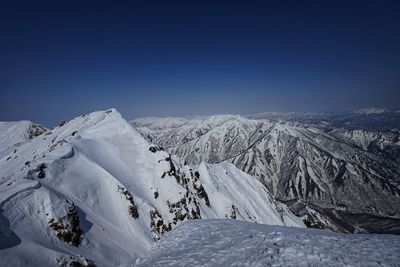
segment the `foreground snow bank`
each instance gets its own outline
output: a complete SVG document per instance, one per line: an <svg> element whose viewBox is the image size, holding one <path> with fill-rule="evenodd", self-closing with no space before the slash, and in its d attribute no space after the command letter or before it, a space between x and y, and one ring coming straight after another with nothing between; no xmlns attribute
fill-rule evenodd
<svg viewBox="0 0 400 267"><path fill-rule="evenodd" d="M136 262L136 266L399 266L400 258L400 237L392 235L339 234L324 230L292 228L259 224L230 220L220 219L222 220L198 220L186 222L175 229L154 245L146 257Z"/></svg>

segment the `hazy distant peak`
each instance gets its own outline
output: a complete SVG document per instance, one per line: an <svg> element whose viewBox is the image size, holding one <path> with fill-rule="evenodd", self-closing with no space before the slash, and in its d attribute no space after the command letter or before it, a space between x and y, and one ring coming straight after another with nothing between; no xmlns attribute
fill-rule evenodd
<svg viewBox="0 0 400 267"><path fill-rule="evenodd" d="M383 108L373 107L366 107L368 108L363 108L355 111L355 113L360 114L379 114L387 112L387 109Z"/></svg>

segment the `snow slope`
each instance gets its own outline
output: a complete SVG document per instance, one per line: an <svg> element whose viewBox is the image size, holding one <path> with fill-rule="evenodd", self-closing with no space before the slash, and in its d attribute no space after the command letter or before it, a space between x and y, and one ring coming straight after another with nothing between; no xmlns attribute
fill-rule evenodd
<svg viewBox="0 0 400 267"><path fill-rule="evenodd" d="M400 237L392 235L369 235L339 234L324 230L292 228L257 224L227 220L197 220L182 224L154 245L146 256L136 262L136 266L400 266Z"/></svg>
<svg viewBox="0 0 400 267"><path fill-rule="evenodd" d="M183 165L181 161L147 142L142 136L126 122L115 109L83 115L60 125L18 146L15 151L11 151L0 160L0 256L2 266L54 266L79 262L87 267L93 263L99 266L115 266L129 264L146 252L154 242L183 221L204 218L230 218L268 224L304 227L301 219L293 215L285 205L274 201L265 187L255 179L229 163L217 164L201 164L197 167Z"/></svg>

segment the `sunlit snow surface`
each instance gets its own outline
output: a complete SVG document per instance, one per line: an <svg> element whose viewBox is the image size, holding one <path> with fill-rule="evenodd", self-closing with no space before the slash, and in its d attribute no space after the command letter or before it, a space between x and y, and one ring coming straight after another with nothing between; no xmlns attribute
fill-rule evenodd
<svg viewBox="0 0 400 267"><path fill-rule="evenodd" d="M171 232L153 246L151 250L144 258L137 261L137 266L400 266L400 237L393 235L338 234L327 230L305 229L275 226L221 219L222 220L197 220L184 223Z"/></svg>

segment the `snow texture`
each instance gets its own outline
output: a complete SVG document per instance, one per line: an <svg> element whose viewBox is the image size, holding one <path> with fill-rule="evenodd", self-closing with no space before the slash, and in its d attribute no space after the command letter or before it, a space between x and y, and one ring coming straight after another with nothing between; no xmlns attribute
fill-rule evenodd
<svg viewBox="0 0 400 267"><path fill-rule="evenodd" d="M392 235L338 234L327 230L305 229L265 225L229 220L197 220L184 223L168 234L151 248L149 253L144 257L136 262L136 266L281 266L400 266L400 237Z"/></svg>

